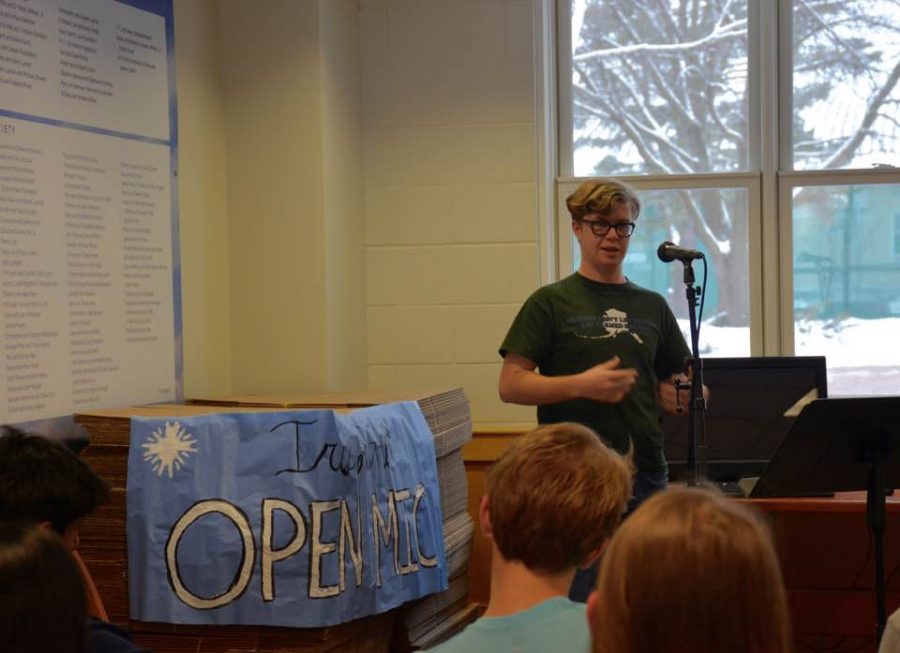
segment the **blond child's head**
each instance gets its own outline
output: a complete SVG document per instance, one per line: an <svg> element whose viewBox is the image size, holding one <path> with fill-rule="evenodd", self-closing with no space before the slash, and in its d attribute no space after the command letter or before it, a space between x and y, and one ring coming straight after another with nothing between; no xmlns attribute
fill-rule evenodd
<svg viewBox="0 0 900 653"><path fill-rule="evenodd" d="M596 433L587 427L573 423L560 423L540 427L518 438L493 466L487 477L487 495L482 506L486 508L489 534L506 561L519 561L532 570L558 574L583 564L601 548L619 522L631 493L631 469L624 458L601 442Z"/></svg>

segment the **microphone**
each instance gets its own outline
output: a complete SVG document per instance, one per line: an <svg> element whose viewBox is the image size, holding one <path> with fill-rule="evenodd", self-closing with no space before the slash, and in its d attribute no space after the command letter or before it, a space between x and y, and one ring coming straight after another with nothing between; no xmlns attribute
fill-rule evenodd
<svg viewBox="0 0 900 653"><path fill-rule="evenodd" d="M705 259L705 255L699 251L680 247L669 241L662 242L657 250L658 257L661 261L666 263L678 260L687 263L693 260L700 259Z"/></svg>

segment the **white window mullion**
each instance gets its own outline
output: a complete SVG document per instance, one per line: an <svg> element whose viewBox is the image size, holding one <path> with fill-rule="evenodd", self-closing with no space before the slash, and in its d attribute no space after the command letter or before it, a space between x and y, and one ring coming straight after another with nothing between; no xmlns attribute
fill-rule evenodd
<svg viewBox="0 0 900 653"><path fill-rule="evenodd" d="M558 101L559 72L560 66L557 23L555 13L557 3L553 0L532 0L534 23L534 65L535 85L534 89L535 129L537 148L537 182L536 204L540 282L544 285L559 278L557 250L559 242L555 235L557 213L555 205L557 169L562 158L558 153L559 148L568 148L571 153L571 139L566 140L559 138L557 129L565 122L557 118L560 105ZM571 125L571 116L564 121Z"/></svg>
<svg viewBox="0 0 900 653"><path fill-rule="evenodd" d="M760 287L751 289L760 296L761 314L757 323L759 330L754 330L754 352L764 355L779 355L791 351L790 346L786 348L783 338L785 331L784 313L786 297L790 297L782 283L787 269L782 254L785 247L779 216L778 171L785 152L780 143L779 133L791 133L784 126L784 107L782 101L785 96L785 90L790 91L790 65L783 67L777 53L786 44L790 45L789 20L786 28L779 0L758 0L753 15L757 17L758 38L751 37L751 47L757 48L756 56L750 60L755 63L755 78L760 82L759 93L756 97L760 128L759 141L761 150L760 163L761 186L760 203L760 246L755 263L760 265Z"/></svg>
<svg viewBox="0 0 900 653"><path fill-rule="evenodd" d="M558 100L557 105L558 126L557 130L559 142L557 148L559 159L558 169L561 178L568 178L574 176L573 109L573 93L572 78L573 74L572 49L572 27L571 4L569 0L556 0L556 19L557 63L556 72Z"/></svg>

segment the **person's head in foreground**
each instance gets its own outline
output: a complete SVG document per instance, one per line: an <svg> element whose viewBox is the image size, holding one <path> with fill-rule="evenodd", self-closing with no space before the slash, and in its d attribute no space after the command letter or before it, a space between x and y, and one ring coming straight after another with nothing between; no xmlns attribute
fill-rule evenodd
<svg viewBox="0 0 900 653"><path fill-rule="evenodd" d="M0 521L0 651L7 653L80 653L84 646L86 612L84 591L79 570L73 557L55 533L36 524L15 521Z"/></svg>
<svg viewBox="0 0 900 653"><path fill-rule="evenodd" d="M490 599L483 617L433 650L437 653L471 653L478 650L499 653L542 653L549 650L587 651L591 637L582 605L569 600L567 595L577 566L591 563L601 552L612 531L620 521L631 492L631 472L628 463L617 453L603 444L593 430L573 422L542 426L516 439L493 466L486 479L486 495L482 498L479 514L482 531L492 543L490 587Z"/></svg>
<svg viewBox="0 0 900 653"><path fill-rule="evenodd" d="M482 500L480 513L482 530L494 544L494 566L503 563L516 565L532 573L563 578L566 590L576 567L589 563L599 554L621 518L631 492L631 469L624 458L601 442L596 433L587 427L573 423L560 423L540 427L518 438L498 460L487 475L486 495Z"/></svg>
<svg viewBox="0 0 900 653"><path fill-rule="evenodd" d="M76 455L61 443L9 427L4 427L0 438L0 519L38 523L51 528L60 536L70 550L78 547L78 523L108 499L108 486Z"/></svg>
<svg viewBox="0 0 900 653"><path fill-rule="evenodd" d="M778 562L767 528L756 514L710 489L680 488L657 494L635 511L613 537L602 561L597 590L588 601L588 615L592 631L594 653L660 653L689 651L696 653L786 653L792 650L785 592Z"/></svg>

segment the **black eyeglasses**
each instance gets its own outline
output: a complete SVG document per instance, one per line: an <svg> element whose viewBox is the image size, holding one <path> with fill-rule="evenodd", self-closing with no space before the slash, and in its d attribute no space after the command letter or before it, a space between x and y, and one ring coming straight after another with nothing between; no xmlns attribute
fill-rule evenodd
<svg viewBox="0 0 900 653"><path fill-rule="evenodd" d="M631 236L635 227L635 222L620 222L613 224L600 220L595 221L591 220L582 219L578 222L588 225L594 235L598 237L602 237L607 235L610 229L614 228L618 236L622 238L627 238Z"/></svg>

